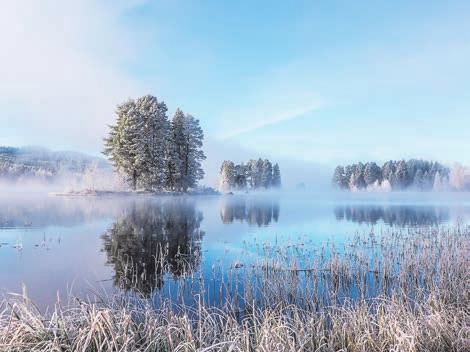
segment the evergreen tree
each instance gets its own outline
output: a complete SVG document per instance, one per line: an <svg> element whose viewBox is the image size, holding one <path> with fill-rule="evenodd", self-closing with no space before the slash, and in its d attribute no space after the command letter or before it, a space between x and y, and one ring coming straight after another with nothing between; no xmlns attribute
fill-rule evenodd
<svg viewBox="0 0 470 352"><path fill-rule="evenodd" d="M172 143L174 143L172 148L173 158L171 165L174 165L176 172L172 172L173 175L172 180L175 189L179 190L183 190L184 178L184 169L183 162L186 156L185 145L186 147L186 127L185 116L182 110L178 108L175 113L172 119L171 123L171 127Z"/></svg>
<svg viewBox="0 0 470 352"><path fill-rule="evenodd" d="M221 166L220 173L219 188L226 191L232 189L237 189L242 190L248 187L251 189L257 189L262 187L266 189L273 187L280 187L281 183L281 179L279 167L277 164L273 167L271 162L267 159L263 160L261 159L255 160L251 159L247 164L235 164L231 161L224 161Z"/></svg>
<svg viewBox="0 0 470 352"><path fill-rule="evenodd" d="M255 188L256 172L257 168L256 165L257 161L253 159L251 159L247 164L246 170L247 178L247 183L251 189Z"/></svg>
<svg viewBox="0 0 470 352"><path fill-rule="evenodd" d="M125 176L134 190L138 187L156 191L164 190L177 191L175 190L185 191L196 186L198 181L203 178L204 174L201 163L205 158L202 148L204 135L198 120L190 115L184 115L182 111L178 109L170 124L167 115L167 108L164 102L159 102L156 97L147 95L118 106L116 124L111 126L109 134L105 140L105 147L104 154L108 156L117 171Z"/></svg>
<svg viewBox="0 0 470 352"><path fill-rule="evenodd" d="M255 165L255 169L253 170L254 184L254 188L257 189L262 187L263 186L262 182L263 166L263 161L260 157L256 162Z"/></svg>
<svg viewBox="0 0 470 352"><path fill-rule="evenodd" d="M341 188L344 181L348 185L342 187L353 190L360 189L371 185L378 186L384 190L391 189L395 190L408 188L412 186L419 190L446 189L449 182L449 169L438 163L413 159L410 160L388 161L380 168L375 162L369 162L364 165L361 163L344 166L336 166L333 176L333 184Z"/></svg>
<svg viewBox="0 0 470 352"><path fill-rule="evenodd" d="M222 190L227 191L233 189L233 188L235 184L235 164L231 161L224 161L222 164L220 171L220 175L219 188Z"/></svg>
<svg viewBox="0 0 470 352"><path fill-rule="evenodd" d="M374 184L377 181L381 182L382 174L381 168L374 162L369 162L371 163L366 163L364 170L364 179L366 186L370 186Z"/></svg>
<svg viewBox="0 0 470 352"><path fill-rule="evenodd" d="M134 145L137 152L137 164L142 171L141 176L141 182L143 187L149 190L163 190L165 186L167 168L166 161L167 145L169 141L169 122L166 114L167 108L164 102L159 103L156 97L148 95L137 99L136 104L139 118L138 119L139 138Z"/></svg>
<svg viewBox="0 0 470 352"><path fill-rule="evenodd" d="M271 187L272 183L273 172L273 168L271 162L267 159L266 158L263 162L261 176L261 186L267 189Z"/></svg>
<svg viewBox="0 0 470 352"><path fill-rule="evenodd" d="M422 169L418 169L415 174L413 180L413 185L416 189L421 190L425 190L426 188L426 183Z"/></svg>
<svg viewBox="0 0 470 352"><path fill-rule="evenodd" d="M383 165L382 170L382 176L384 180L388 180L390 184L392 187L393 188L395 184L395 162L390 160Z"/></svg>
<svg viewBox="0 0 470 352"><path fill-rule="evenodd" d="M407 166L405 161L401 159L397 164L395 172L395 179L396 185L399 189L403 189L407 188L410 183Z"/></svg>
<svg viewBox="0 0 470 352"><path fill-rule="evenodd" d="M239 189L246 189L247 185L246 168L246 166L242 163L243 164L236 165L234 170L235 176L234 183L236 188Z"/></svg>
<svg viewBox="0 0 470 352"><path fill-rule="evenodd" d="M272 186L276 188L280 188L281 186L281 175L279 166L276 162L276 164L274 164L273 169Z"/></svg>
<svg viewBox="0 0 470 352"><path fill-rule="evenodd" d="M191 115L186 114L185 117L184 133L185 141L183 151L181 184L183 191L185 191L196 186L199 180L200 180L204 177L204 173L201 162L206 159L206 157L202 149L204 136L203 132L198 120Z"/></svg>
<svg viewBox="0 0 470 352"><path fill-rule="evenodd" d="M172 124L167 145L166 154L166 165L165 180L166 188L171 191L178 191L180 183L181 177L182 162L180 156L178 149L177 150L178 146L176 142L177 137L174 132L173 122L172 120Z"/></svg>
<svg viewBox="0 0 470 352"><path fill-rule="evenodd" d="M139 148L138 144L139 138L139 115L135 100L130 100L118 106L116 111L117 119L116 124L110 126L109 136L104 139L105 148L104 153L109 159L117 171L125 176L127 180L132 186L134 190L137 188L138 180L143 171L141 165L138 161L138 152Z"/></svg>
<svg viewBox="0 0 470 352"><path fill-rule="evenodd" d="M335 169L332 181L335 187L339 188L340 189L344 189L348 188L348 179L347 179L345 174L345 170L343 166L337 166Z"/></svg>
<svg viewBox="0 0 470 352"><path fill-rule="evenodd" d="M364 164L360 163L353 165L353 171L350 182L350 188L353 189L361 189L365 188L366 184L364 178L364 168L365 168Z"/></svg>

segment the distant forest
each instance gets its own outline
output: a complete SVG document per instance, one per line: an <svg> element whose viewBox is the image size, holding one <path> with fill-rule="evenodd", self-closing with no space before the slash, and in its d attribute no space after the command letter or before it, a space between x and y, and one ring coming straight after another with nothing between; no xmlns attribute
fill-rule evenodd
<svg viewBox="0 0 470 352"><path fill-rule="evenodd" d="M446 189L449 185L449 177L451 173L450 169L437 162L412 159L407 161L403 160L397 161L388 161L381 167L374 162L368 162L364 164L360 162L355 164L344 166L337 166L334 172L332 181L335 186L340 189L353 191L358 190L403 190L410 189L423 191L438 190Z"/></svg>
<svg viewBox="0 0 470 352"><path fill-rule="evenodd" d="M37 147L26 147L20 148L0 146L0 179L14 181L32 179L36 179L53 182L60 176L67 175L71 178L71 175L83 174L93 169L105 170L110 169L108 163L104 160L100 158L92 157L79 153L73 152L56 152Z"/></svg>
<svg viewBox="0 0 470 352"><path fill-rule="evenodd" d="M279 166L276 162L274 165L267 159L264 160L260 158L257 160L252 159L246 163L236 164L231 161L223 161L220 171L220 183L219 188L226 191L231 190L259 189L280 188L281 186L281 175Z"/></svg>

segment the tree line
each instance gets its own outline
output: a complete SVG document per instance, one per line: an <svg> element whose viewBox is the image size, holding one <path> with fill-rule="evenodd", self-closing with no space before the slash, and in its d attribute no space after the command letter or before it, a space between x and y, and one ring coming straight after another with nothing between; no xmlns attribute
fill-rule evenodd
<svg viewBox="0 0 470 352"><path fill-rule="evenodd" d="M352 190L371 189L398 190L413 189L425 191L430 190L440 190L448 185L449 176L450 170L446 167L437 162L412 159L410 160L388 161L381 167L374 162L360 163L344 166L337 166L334 172L332 181L335 186L340 189Z"/></svg>
<svg viewBox="0 0 470 352"><path fill-rule="evenodd" d="M235 190L281 188L281 177L279 165L275 162L274 166L268 159L262 159L260 158L257 160L252 159L246 163L236 164L232 161L223 161L220 171L220 189L225 190Z"/></svg>
<svg viewBox="0 0 470 352"><path fill-rule="evenodd" d="M159 101L155 96L148 95L135 99L130 99L124 103L117 106L116 115L116 123L111 125L108 137L104 139L105 147L104 154L108 157L117 171L124 176L134 190L141 188L152 191L186 191L197 186L198 181L202 179L205 174L200 163L206 158L202 149L204 136L198 120L189 114L185 114L178 108L170 121L167 113L168 109L164 101Z"/></svg>

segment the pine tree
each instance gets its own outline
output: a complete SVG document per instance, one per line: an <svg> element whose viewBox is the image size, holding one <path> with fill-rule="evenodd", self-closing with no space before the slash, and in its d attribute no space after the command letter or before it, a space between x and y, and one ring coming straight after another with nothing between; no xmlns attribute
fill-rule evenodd
<svg viewBox="0 0 470 352"><path fill-rule="evenodd" d="M169 182L174 190L183 190L184 177L183 172L183 161L185 158L185 144L186 140L185 123L185 116L182 110L178 108L175 113L172 119L171 124L171 143L173 144L171 147L171 153L170 165L171 169L168 170L168 177L170 178Z"/></svg>
<svg viewBox="0 0 470 352"><path fill-rule="evenodd" d="M262 179L263 165L263 161L260 157L256 162L254 168L253 172L252 170L253 175L254 183L253 181L254 187L254 189L258 189L258 188L262 187Z"/></svg>
<svg viewBox="0 0 470 352"><path fill-rule="evenodd" d="M410 183L407 166L405 160L400 160L402 161L399 161L396 167L395 174L395 178L396 184L398 188L403 189L407 188Z"/></svg>
<svg viewBox="0 0 470 352"><path fill-rule="evenodd" d="M234 183L236 188L241 190L246 189L247 185L247 176L246 178L247 173L247 169L246 165L242 163L243 164L235 165L235 171L234 169L235 176Z"/></svg>
<svg viewBox="0 0 470 352"><path fill-rule="evenodd" d="M364 178L364 171L365 167L363 163L360 163L353 165L353 170L352 175L350 181L350 188L353 189L361 189L365 188L366 184Z"/></svg>
<svg viewBox="0 0 470 352"><path fill-rule="evenodd" d="M266 158L263 162L261 173L261 185L266 189L270 188L272 186L273 168L271 162L267 159Z"/></svg>
<svg viewBox="0 0 470 352"><path fill-rule="evenodd" d="M232 190L235 184L235 166L233 162L231 161L224 161L222 164L220 171L219 188L224 191L227 191Z"/></svg>
<svg viewBox="0 0 470 352"><path fill-rule="evenodd" d="M117 171L125 176L128 182L130 182L134 191L137 187L138 181L143 171L141 165L138 161L139 119L138 109L134 100L130 100L118 106L116 111L117 119L116 124L110 126L109 136L104 139L105 149L103 153L108 157Z"/></svg>
<svg viewBox="0 0 470 352"><path fill-rule="evenodd" d="M272 186L276 188L280 188L281 186L281 175L279 166L276 162L273 167Z"/></svg>
<svg viewBox="0 0 470 352"><path fill-rule="evenodd" d="M169 138L169 122L166 114L167 108L164 102L159 103L156 97L148 95L137 99L136 104L139 116L138 120L140 135L135 147L138 151L137 162L142 172L141 178L142 186L149 190L161 190L165 188L167 165L165 161L167 150L167 145Z"/></svg>
<svg viewBox="0 0 470 352"><path fill-rule="evenodd" d="M395 187L396 182L395 181L395 162L391 160L390 160L383 165L382 170L382 174L383 180L388 180L392 188Z"/></svg>
<svg viewBox="0 0 470 352"><path fill-rule="evenodd" d="M371 163L366 163L364 170L364 179L366 186L370 186L372 185L377 181L381 182L382 174L382 172L379 166L374 162L369 162Z"/></svg>
<svg viewBox="0 0 470 352"><path fill-rule="evenodd" d="M252 159L250 160L249 160L246 167L247 183L251 189L254 189L255 187L256 172L257 168L256 167L256 163L257 161L253 159Z"/></svg>
<svg viewBox="0 0 470 352"><path fill-rule="evenodd" d="M335 172L334 172L332 181L334 186L340 189L347 189L348 187L349 182L352 173L351 168L349 165L345 168L349 170L347 174L346 171L344 167L340 165L335 168Z"/></svg>
<svg viewBox="0 0 470 352"><path fill-rule="evenodd" d="M192 116L187 114L185 116L185 140L184 157L182 161L182 171L183 181L182 185L184 192L188 189L196 186L198 181L204 177L204 173L201 162L206 159L206 157L202 149L204 136L198 120Z"/></svg>
<svg viewBox="0 0 470 352"><path fill-rule="evenodd" d="M413 181L413 185L416 189L421 190L425 190L426 186L426 184L423 171L421 170L423 169L418 169L415 174L414 177Z"/></svg>

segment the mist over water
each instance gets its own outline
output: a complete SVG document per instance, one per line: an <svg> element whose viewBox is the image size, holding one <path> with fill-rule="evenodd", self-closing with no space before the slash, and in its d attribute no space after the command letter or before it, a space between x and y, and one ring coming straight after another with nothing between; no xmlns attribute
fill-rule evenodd
<svg viewBox="0 0 470 352"><path fill-rule="evenodd" d="M470 222L470 204L462 194L392 194L382 195L299 192L287 192L189 197L182 196L162 197L145 196L135 197L63 197L40 195L11 194L0 197L0 276L3 293L21 291L24 283L31 298L43 305L54 303L57 292L64 294L69 290L80 296L88 295L97 286L108 291L121 290L149 295L157 290L171 296L176 291L177 283L191 275L210 276L215 264L226 269L251 265L262 258L264 246L300 246L313 251L326 243L333 243L339 248L357 232L366 233L386 228L410 228L424 226L443 226Z"/></svg>

